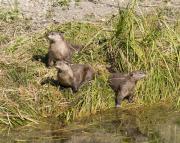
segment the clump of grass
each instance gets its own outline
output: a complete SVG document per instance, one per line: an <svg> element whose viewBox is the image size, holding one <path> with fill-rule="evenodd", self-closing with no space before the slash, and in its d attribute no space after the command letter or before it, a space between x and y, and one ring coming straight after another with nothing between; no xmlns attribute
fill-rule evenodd
<svg viewBox="0 0 180 143"><path fill-rule="evenodd" d="M58 0L58 4L62 7L68 7L69 5L70 0Z"/></svg>
<svg viewBox="0 0 180 143"><path fill-rule="evenodd" d="M63 122L72 120L76 118L91 114L114 106L114 95L107 82L108 74L106 67L110 63L115 70L127 72L140 69L147 71L148 76L143 82L139 82L136 89L137 98L136 103L153 103L163 99L173 99L178 106L180 100L178 96L180 87L179 82L180 78L179 73L180 62L179 47L179 23L169 23L162 14L158 12L154 14L143 15L139 16L135 13L134 8L130 5L127 9L120 11L119 16L112 20L110 27L116 30L113 33L102 29L104 25L100 25L85 23L80 23L74 22L61 25L52 25L45 30L36 34L23 35L16 33L5 35L10 43L3 45L7 41L2 41L3 47L0 51L2 51L0 62L0 76L2 77L0 83L0 92L3 92L0 102L0 123L12 126L23 125L29 122L37 123L43 119L49 117L58 119ZM48 42L45 38L45 33L51 31L65 31L64 38L74 44L79 44L84 45L83 51L73 56L73 63L87 63L92 65L95 69L97 73L96 79L81 87L78 93L73 94L70 89L63 90L53 83L51 79L56 79L56 70L53 68L48 70L45 66L45 55L48 49ZM13 24L5 21L2 31L6 31L6 25ZM42 85L42 81L48 81ZM23 24L21 28L23 34ZM109 26L107 23L106 28Z"/></svg>
<svg viewBox="0 0 180 143"><path fill-rule="evenodd" d="M78 117L82 117L88 115L93 114L100 110L109 108L114 106L114 100L113 98L111 89L109 89L107 82L107 76L105 75L101 75L94 80L96 81L93 81L84 87L80 89L80 91L74 96L76 97L70 96L69 98L71 102L70 103L69 109L59 115L59 118L64 118L66 122L67 121L71 121L77 118Z"/></svg>
<svg viewBox="0 0 180 143"><path fill-rule="evenodd" d="M109 48L107 51L108 58L112 61L113 68L118 70L127 72L135 70L143 70L147 72L148 76L143 83L141 81L137 90L139 102L153 103L165 98L169 98L174 99L175 103L180 104L177 102L179 91L179 82L180 78L179 74L180 60L180 55L178 51L179 40L179 24L166 21L166 15L157 9L156 13L150 13L146 15L136 15L134 7L135 2L134 4L128 6L125 10L119 12L119 17L117 22L116 31L113 37L109 43Z"/></svg>
<svg viewBox="0 0 180 143"><path fill-rule="evenodd" d="M57 0L57 4L63 8L64 9L69 7L71 1L72 2L71 0L70 0ZM82 0L75 0L75 4L78 5L78 3Z"/></svg>
<svg viewBox="0 0 180 143"><path fill-rule="evenodd" d="M1 45L9 41L9 39L7 35L1 35L0 38L0 43Z"/></svg>
<svg viewBox="0 0 180 143"><path fill-rule="evenodd" d="M0 115L0 122L4 124L13 126L24 125L28 121L36 123L44 117L59 117L60 121L69 121L78 117L96 112L102 109L108 108L112 106L111 102L113 99L111 95L112 91L108 87L106 80L107 80L108 73L103 71L104 70L105 58L100 54L102 50L101 47L96 45L95 35L100 29L100 27L92 24L74 23L69 23L62 25L49 27L47 31L30 36L17 36L15 40L10 44L4 47L3 50L5 59L1 60L1 66L4 74L0 83L3 88L1 90L6 98L0 101L2 109L6 108L10 110L3 110L3 116ZM46 68L43 60L48 49L48 42L45 38L45 34L49 31L63 31L66 39L72 43L77 44L81 43L81 44L86 46L81 52L73 57L73 61L76 63L88 63L95 67L100 67L95 71L103 73L90 83L82 86L77 94L73 95L70 89L62 90L58 87L49 81L45 84L41 85L42 81L48 79L56 79L56 71L54 68L50 69ZM99 36L103 36L100 33ZM6 102L6 104L2 103Z"/></svg>
<svg viewBox="0 0 180 143"><path fill-rule="evenodd" d="M7 22L11 22L20 18L20 13L18 9L13 9L8 11L3 9L0 9L0 20L6 21Z"/></svg>

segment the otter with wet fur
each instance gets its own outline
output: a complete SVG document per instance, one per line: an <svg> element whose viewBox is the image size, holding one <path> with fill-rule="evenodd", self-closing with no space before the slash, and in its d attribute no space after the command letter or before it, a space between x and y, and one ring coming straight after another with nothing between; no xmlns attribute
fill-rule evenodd
<svg viewBox="0 0 180 143"><path fill-rule="evenodd" d="M110 76L108 81L110 86L114 91L116 95L115 99L115 103L116 107L120 107L120 105L123 99L127 99L129 103L133 102L134 93L134 89L137 82L139 80L145 77L147 75L144 72L140 71L134 71L128 74L118 73L112 73L112 75Z"/></svg>
<svg viewBox="0 0 180 143"><path fill-rule="evenodd" d="M54 65L56 61L64 61L71 62L71 58L72 54L76 51L79 51L80 49L80 47L78 46L74 46L64 40L64 38L62 34L57 32L49 32L47 38L49 39L50 43L49 49L48 52L48 61L47 66L50 67L48 66L52 66Z"/></svg>
<svg viewBox="0 0 180 143"><path fill-rule="evenodd" d="M67 63L63 61L58 61L55 66L58 72L57 73L57 78L59 82L60 85L64 87L68 87L72 88L73 92L77 92L80 86L85 83L89 81L94 79L95 73L94 69L89 65L83 64L76 64L70 65Z"/></svg>

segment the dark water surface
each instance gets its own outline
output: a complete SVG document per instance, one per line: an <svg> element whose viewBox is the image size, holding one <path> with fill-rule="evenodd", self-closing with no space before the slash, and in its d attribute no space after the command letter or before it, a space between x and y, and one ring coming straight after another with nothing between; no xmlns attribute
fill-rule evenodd
<svg viewBox="0 0 180 143"><path fill-rule="evenodd" d="M164 106L149 107L142 107L127 109L111 109L102 112L95 115L92 115L79 121L74 122L68 126L63 128L57 123L45 123L41 125L40 124L29 126L24 127L12 130L5 130L0 132L0 143L16 142L41 143L180 143L180 112L174 112L173 109L170 109Z"/></svg>

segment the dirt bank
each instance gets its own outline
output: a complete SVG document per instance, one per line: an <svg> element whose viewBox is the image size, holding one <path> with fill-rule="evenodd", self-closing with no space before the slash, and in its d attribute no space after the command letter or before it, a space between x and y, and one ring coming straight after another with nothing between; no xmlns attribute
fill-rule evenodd
<svg viewBox="0 0 180 143"><path fill-rule="evenodd" d="M110 16L117 13L118 11L118 6L121 8L125 8L130 1L131 0L80 0L79 2L75 2L75 0L71 0L69 3L65 4L58 2L58 0L15 0L0 0L0 7L3 8L13 8L13 9L17 8L22 14L22 16L28 19L32 20L33 25L35 29L45 27L49 24L54 22L59 23L63 23L71 21L104 21ZM146 11L151 11L156 7L162 6L166 6L168 10L170 13L170 17L172 17L174 11L178 11L178 8L180 8L180 1L178 0L140 0L142 1L138 1L138 5L136 9L139 13L141 13L140 8L143 12ZM173 7L173 11L171 10Z"/></svg>

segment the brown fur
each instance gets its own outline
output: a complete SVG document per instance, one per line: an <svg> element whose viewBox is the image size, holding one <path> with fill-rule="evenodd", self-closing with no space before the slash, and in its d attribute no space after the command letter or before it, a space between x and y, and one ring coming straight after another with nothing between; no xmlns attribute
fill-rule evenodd
<svg viewBox="0 0 180 143"><path fill-rule="evenodd" d="M48 61L47 66L52 66L54 65L56 61L64 61L71 62L71 57L73 53L80 50L80 47L78 46L73 46L69 43L65 41L63 35L61 33L55 32L50 32L47 37L48 37L48 38L50 42L50 44L48 52Z"/></svg>
<svg viewBox="0 0 180 143"><path fill-rule="evenodd" d="M63 61L59 61L56 63L56 67L58 71L57 76L59 82L61 86L67 87L71 87L73 91L73 92L77 92L80 86L86 82L90 81L90 80L94 79L95 74L94 70L91 66L84 64L78 64L70 65L66 63Z"/></svg>
<svg viewBox="0 0 180 143"><path fill-rule="evenodd" d="M133 102L134 90L136 84L138 80L142 79L146 74L144 72L140 71L135 71L128 74L118 73L113 73L109 78L109 83L110 87L114 90L116 94L116 98L115 101L116 107L119 107L121 103L122 100L126 98L129 102Z"/></svg>

